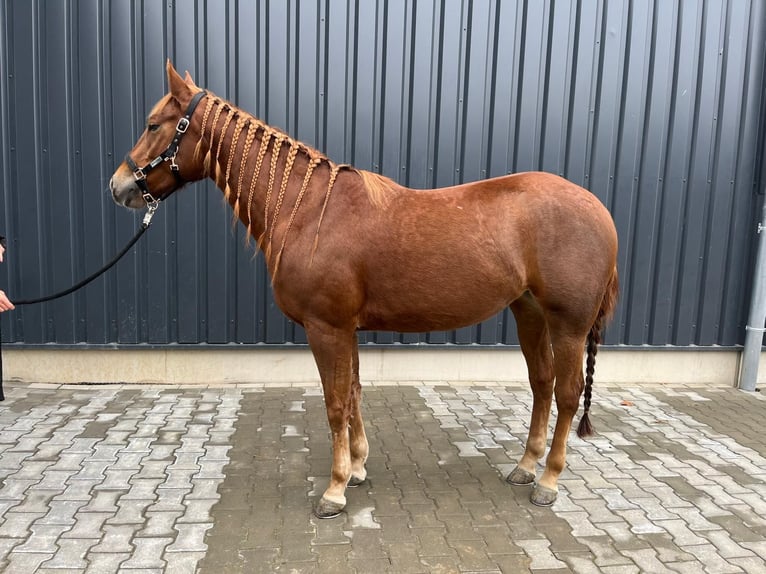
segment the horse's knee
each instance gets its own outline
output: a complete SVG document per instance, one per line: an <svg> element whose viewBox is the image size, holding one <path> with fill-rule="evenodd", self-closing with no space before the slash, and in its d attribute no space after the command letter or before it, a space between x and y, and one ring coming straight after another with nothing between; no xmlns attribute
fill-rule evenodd
<svg viewBox="0 0 766 574"><path fill-rule="evenodd" d="M339 432L348 426L352 410L350 396L344 398L336 397L325 397L325 403L328 422L333 433Z"/></svg>
<svg viewBox="0 0 766 574"><path fill-rule="evenodd" d="M554 376L552 371L549 373L542 373L530 374L529 380L534 400L550 401L553 395L554 381Z"/></svg>

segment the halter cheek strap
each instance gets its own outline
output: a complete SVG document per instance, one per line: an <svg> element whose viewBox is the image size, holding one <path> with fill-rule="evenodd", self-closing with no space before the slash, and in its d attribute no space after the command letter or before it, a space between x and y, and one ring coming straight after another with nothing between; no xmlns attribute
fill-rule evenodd
<svg viewBox="0 0 766 574"><path fill-rule="evenodd" d="M203 90L195 94L187 107L184 116L180 118L177 124L174 137L164 151L141 168L134 162L129 153L125 157L125 161L133 173L137 185L142 193L143 198L152 212L164 197L155 197L149 189L146 180L148 173L164 162L170 160L170 168L176 180L176 186L172 191L179 189L185 182L179 172L179 167L175 161L181 139L188 129L192 115L201 100L206 96L207 92Z"/></svg>

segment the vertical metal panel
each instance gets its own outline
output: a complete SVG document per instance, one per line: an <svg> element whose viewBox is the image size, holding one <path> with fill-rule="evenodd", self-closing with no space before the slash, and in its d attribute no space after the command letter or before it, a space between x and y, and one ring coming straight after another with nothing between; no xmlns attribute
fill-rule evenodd
<svg viewBox="0 0 766 574"><path fill-rule="evenodd" d="M622 297L606 342L633 345L734 345L741 342L747 306L754 214L758 212L762 157L766 8L753 0L601 1L562 0L494 2L487 0L350 2L343 0L171 0L63 1L9 0L0 4L0 224L10 242L7 264L0 266L0 282L12 296L30 296L64 287L98 267L134 233L139 216L115 207L106 189L110 174L143 128L145 115L165 90L164 61L168 57L203 85L342 162L377 171L415 188L449 185L519 171L540 169L558 173L592 190L613 212L619 233ZM210 181L192 186L164 204L149 235L111 273L69 298L2 315L4 341L28 344L305 343L305 333L283 316L274 303L264 266ZM480 325L444 334L362 334L360 341L378 343L515 343L514 322L508 310Z"/></svg>

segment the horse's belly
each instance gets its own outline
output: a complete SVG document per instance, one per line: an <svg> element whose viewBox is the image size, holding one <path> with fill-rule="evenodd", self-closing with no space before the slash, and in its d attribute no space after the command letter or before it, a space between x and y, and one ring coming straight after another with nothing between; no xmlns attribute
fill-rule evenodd
<svg viewBox="0 0 766 574"><path fill-rule="evenodd" d="M493 293L478 294L474 292L466 292L450 295L443 292L417 293L402 291L396 299L388 298L370 299L359 321L359 330L377 330L407 332L421 332L451 330L475 324L491 317L501 311L515 298Z"/></svg>

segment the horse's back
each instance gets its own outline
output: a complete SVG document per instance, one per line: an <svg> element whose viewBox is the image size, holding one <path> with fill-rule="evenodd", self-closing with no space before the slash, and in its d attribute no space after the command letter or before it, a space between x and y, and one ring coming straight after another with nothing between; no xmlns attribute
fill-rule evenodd
<svg viewBox="0 0 766 574"><path fill-rule="evenodd" d="M354 248L357 269L363 269L364 317L360 322L363 328L390 329L402 331L448 329L475 323L499 311L526 291L557 303L572 295L572 291L593 291L592 283L603 283L614 266L616 254L616 234L608 212L590 192L558 176L544 173L522 173L441 189L418 191L402 188L394 189L385 208L375 210ZM365 222L357 219L353 226L363 226Z"/></svg>
<svg viewBox="0 0 766 574"><path fill-rule="evenodd" d="M616 257L617 234L611 215L598 198L588 190L555 174L543 172L522 172L479 181L435 191L447 198L444 205L461 204L462 209L472 213L475 221L473 236L488 235L495 241L506 241L503 250L528 251L531 257L577 258L586 254L597 257L600 253L607 259ZM438 210L434 210L436 218L440 216Z"/></svg>

